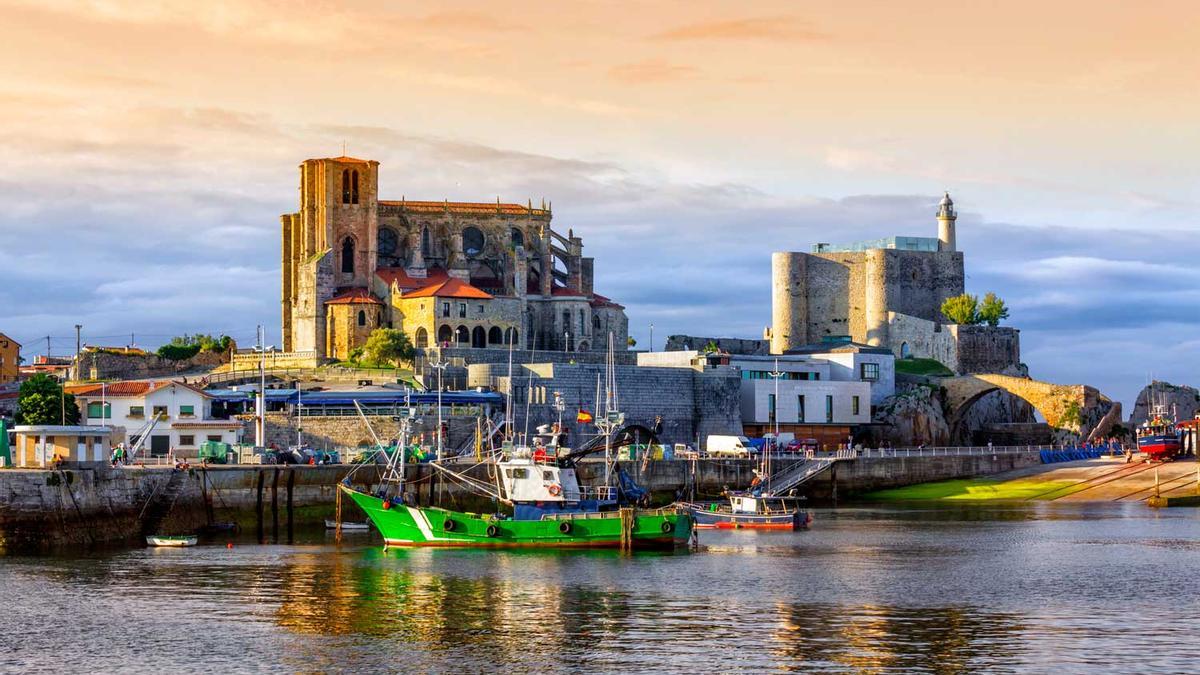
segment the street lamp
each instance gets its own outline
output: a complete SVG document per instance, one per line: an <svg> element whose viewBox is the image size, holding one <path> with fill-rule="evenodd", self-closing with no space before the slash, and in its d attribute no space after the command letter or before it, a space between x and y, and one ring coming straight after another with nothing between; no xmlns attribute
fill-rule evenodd
<svg viewBox="0 0 1200 675"><path fill-rule="evenodd" d="M772 412L774 427L774 437L772 445L778 450L779 438L779 382L781 378L785 373L779 370L778 360L776 357L775 362L774 370L767 374L774 379L774 404ZM770 469L770 450L765 450L763 467L766 474L767 488L769 491Z"/></svg>
<svg viewBox="0 0 1200 675"><path fill-rule="evenodd" d="M649 325L649 351L652 352L654 351L654 340L653 336L654 332L654 324L651 322Z"/></svg>
<svg viewBox="0 0 1200 675"><path fill-rule="evenodd" d="M437 411L437 444L436 457L439 462L442 458L443 452L442 402L442 375L445 368L449 365L448 361L443 360L439 352L438 360L429 363L429 366L437 370L438 374Z"/></svg>

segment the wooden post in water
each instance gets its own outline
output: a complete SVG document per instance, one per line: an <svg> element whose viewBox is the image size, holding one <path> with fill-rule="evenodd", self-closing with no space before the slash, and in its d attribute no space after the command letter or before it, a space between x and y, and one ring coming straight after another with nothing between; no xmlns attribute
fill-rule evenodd
<svg viewBox="0 0 1200 675"><path fill-rule="evenodd" d="M276 467L273 474L271 502L272 522L273 526L272 531L272 537L274 541L278 542L279 530L278 503L278 489L280 469Z"/></svg>
<svg viewBox="0 0 1200 675"><path fill-rule="evenodd" d="M340 485L336 488L335 507L335 521L336 525L335 532L335 541L340 544L342 533L342 491Z"/></svg>
<svg viewBox="0 0 1200 675"><path fill-rule="evenodd" d="M295 481L295 472L294 468L289 468L286 490L286 516L287 540L289 544L293 543L294 534L293 525L293 493Z"/></svg>
<svg viewBox="0 0 1200 675"><path fill-rule="evenodd" d="M260 543L264 543L264 509L263 502L264 478L264 472L260 469L257 473L256 506L256 527L257 539Z"/></svg>

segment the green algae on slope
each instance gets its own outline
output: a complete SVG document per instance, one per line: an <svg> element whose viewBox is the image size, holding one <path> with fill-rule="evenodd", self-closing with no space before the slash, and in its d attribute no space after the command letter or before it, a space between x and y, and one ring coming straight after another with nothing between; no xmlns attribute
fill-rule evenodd
<svg viewBox="0 0 1200 675"><path fill-rule="evenodd" d="M956 479L945 481L919 484L867 493L861 498L872 501L941 501L946 500L965 501L1020 500L1044 498L1057 498L1069 493L1068 489L1078 481L1064 480L1049 480L1045 481L1022 479L1003 481L984 479Z"/></svg>

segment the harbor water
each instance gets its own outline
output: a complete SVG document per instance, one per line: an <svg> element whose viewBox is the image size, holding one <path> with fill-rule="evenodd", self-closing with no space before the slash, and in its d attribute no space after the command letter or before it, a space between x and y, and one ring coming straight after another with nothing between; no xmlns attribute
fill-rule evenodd
<svg viewBox="0 0 1200 675"><path fill-rule="evenodd" d="M510 672L748 672L760 670L858 672L1188 672L1200 662L1200 587L1200 512L1192 508L1154 511L1141 504L1034 504L996 506L865 506L816 511L813 529L806 532L700 532L700 550L687 555L413 549L383 552L374 533L347 534L339 546L325 531L309 533L290 546L221 539L190 549L123 549L0 558L1 670L5 672Z"/></svg>

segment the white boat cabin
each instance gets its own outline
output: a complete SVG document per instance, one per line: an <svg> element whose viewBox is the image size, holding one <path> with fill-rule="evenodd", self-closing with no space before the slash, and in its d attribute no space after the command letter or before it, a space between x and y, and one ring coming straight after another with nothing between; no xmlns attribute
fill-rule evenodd
<svg viewBox="0 0 1200 675"><path fill-rule="evenodd" d="M528 448L515 448L507 453L508 459L497 464L506 498L514 502L577 502L584 499L612 499L615 494L615 487L581 488L574 468L561 468L552 462L536 458Z"/></svg>
<svg viewBox="0 0 1200 675"><path fill-rule="evenodd" d="M789 505L786 499L774 496L755 496L751 494L743 495L729 495L730 508L733 513L750 514L762 514L789 510Z"/></svg>

